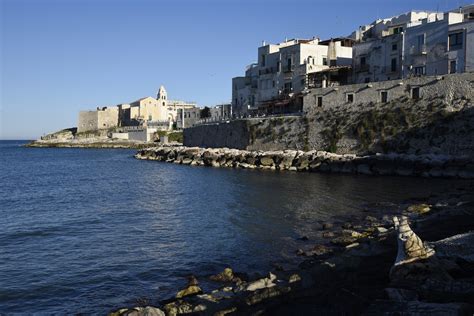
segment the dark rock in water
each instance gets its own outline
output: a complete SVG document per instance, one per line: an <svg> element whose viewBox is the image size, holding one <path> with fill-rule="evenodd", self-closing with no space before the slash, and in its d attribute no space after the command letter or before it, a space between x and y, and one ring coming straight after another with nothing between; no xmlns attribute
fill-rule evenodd
<svg viewBox="0 0 474 316"><path fill-rule="evenodd" d="M200 287L196 285L191 285L182 290L177 293L175 297L178 298L182 298L188 296L200 294L202 293L202 291Z"/></svg>
<svg viewBox="0 0 474 316"><path fill-rule="evenodd" d="M355 243L356 240L357 242L357 237L347 236L348 235L344 236L337 237L331 240L331 243L335 245L342 246L346 246Z"/></svg>
<svg viewBox="0 0 474 316"><path fill-rule="evenodd" d="M310 250L305 252L305 255L308 256L320 256L331 252L333 251L329 248L323 245L316 245Z"/></svg>
<svg viewBox="0 0 474 316"><path fill-rule="evenodd" d="M235 277L232 269L230 268L225 268L224 271L216 275L211 276L210 279L214 281L221 282L230 282L234 281Z"/></svg>
<svg viewBox="0 0 474 316"><path fill-rule="evenodd" d="M332 238L336 235L332 232L328 231L327 232L323 232L322 237L325 238Z"/></svg>
<svg viewBox="0 0 474 316"><path fill-rule="evenodd" d="M188 278L188 286L196 286L198 285L198 281L194 275L190 275Z"/></svg>
<svg viewBox="0 0 474 316"><path fill-rule="evenodd" d="M327 230L332 228L335 226L331 223L327 222L322 224L322 228L323 230Z"/></svg>
<svg viewBox="0 0 474 316"><path fill-rule="evenodd" d="M350 229L353 228L353 224L349 222L345 222L347 223L342 224L342 228L346 229Z"/></svg>
<svg viewBox="0 0 474 316"><path fill-rule="evenodd" d="M404 301L414 301L418 300L418 295L416 291L404 289L396 288L386 288L385 291L389 299L395 301L399 302Z"/></svg>
<svg viewBox="0 0 474 316"><path fill-rule="evenodd" d="M415 301L404 301L400 302L385 300L377 301L371 305L365 313L365 315L441 315L472 315L474 309L472 305L464 303L448 303L444 304Z"/></svg>
<svg viewBox="0 0 474 316"><path fill-rule="evenodd" d="M272 287L266 288L259 290L256 291L247 297L245 301L247 305L254 305L263 301L264 300L274 297L282 295L282 294L287 293L292 289L288 287L284 287L274 286Z"/></svg>

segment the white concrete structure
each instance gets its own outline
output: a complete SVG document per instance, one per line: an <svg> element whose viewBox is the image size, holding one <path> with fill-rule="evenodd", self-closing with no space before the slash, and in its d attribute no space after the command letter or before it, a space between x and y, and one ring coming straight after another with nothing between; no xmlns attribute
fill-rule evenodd
<svg viewBox="0 0 474 316"><path fill-rule="evenodd" d="M459 13L453 12L442 13L424 12L410 12L394 17L376 21L369 25L361 27L351 35L357 40L353 48L353 82L358 83L390 80L423 75L438 75L450 73L472 71L472 45L473 36L471 31L474 20L470 19L471 13L469 5L464 11Z"/></svg>
<svg viewBox="0 0 474 316"><path fill-rule="evenodd" d="M234 114L245 114L252 107L259 107L265 102L290 97L303 91L307 85L306 79L308 74L326 69L331 66L350 65L352 56L352 40L344 39L337 39L324 41L314 38L307 40L295 39L276 44L263 44L258 50L258 64L253 64L247 68L246 76L233 78L232 106Z"/></svg>

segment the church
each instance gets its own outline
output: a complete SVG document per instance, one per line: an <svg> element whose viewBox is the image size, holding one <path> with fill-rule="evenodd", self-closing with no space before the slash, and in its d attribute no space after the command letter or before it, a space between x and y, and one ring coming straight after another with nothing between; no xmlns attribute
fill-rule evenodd
<svg viewBox="0 0 474 316"><path fill-rule="evenodd" d="M156 98L150 96L141 98L132 102L110 107L98 107L93 111L79 111L78 132L83 132L94 131L104 129L111 129L117 127L139 126L146 127L154 127L160 130L170 130L176 126L178 109L191 109L196 107L196 103L177 100L169 100L167 94L166 88L162 85L159 89Z"/></svg>

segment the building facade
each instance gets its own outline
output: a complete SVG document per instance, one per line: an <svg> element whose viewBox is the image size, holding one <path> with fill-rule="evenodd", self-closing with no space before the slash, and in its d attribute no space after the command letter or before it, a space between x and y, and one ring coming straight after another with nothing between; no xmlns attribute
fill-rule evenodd
<svg viewBox="0 0 474 316"><path fill-rule="evenodd" d="M307 88L307 75L335 66L350 66L352 59L352 39L336 39L324 41L315 38L307 40L295 39L276 44L263 44L258 50L258 63L248 66L245 77L235 77L232 81L232 110L235 115L244 114L255 108L262 109L267 104L278 102L285 99L291 98L300 93Z"/></svg>
<svg viewBox="0 0 474 316"><path fill-rule="evenodd" d="M120 126L148 126L160 129L171 129L176 126L177 116L178 109L191 109L196 108L196 103L174 100L168 100L166 89L161 85L156 98L148 96L129 103L120 104L116 106L112 107L97 108L97 111L82 111L79 113L78 126L78 132L91 131L102 129L107 129Z"/></svg>
<svg viewBox="0 0 474 316"><path fill-rule="evenodd" d="M364 83L399 79L416 76L431 75L441 75L445 74L472 71L473 58L472 53L473 38L472 30L474 22L468 10L465 12L460 9L461 12L448 12L444 13L430 12L410 12L394 17L376 21L369 25L362 27L351 35L356 41L353 47L353 83Z"/></svg>

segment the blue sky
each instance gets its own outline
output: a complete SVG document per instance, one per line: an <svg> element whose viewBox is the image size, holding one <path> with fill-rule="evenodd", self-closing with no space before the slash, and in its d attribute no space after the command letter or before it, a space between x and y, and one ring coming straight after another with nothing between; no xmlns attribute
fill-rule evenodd
<svg viewBox="0 0 474 316"><path fill-rule="evenodd" d="M309 38L316 35L322 39L349 34L360 25L369 23L378 18L393 16L412 9L445 11L470 2L443 0L386 0L329 1L209 0L177 0L171 1L128 0L0 0L0 96L0 139L32 139L53 131L76 125L78 111L97 107L129 102L144 96L155 96L158 86L165 85L170 98L196 101L201 107L231 100L231 78L243 74L246 65L257 59L256 51L262 40L274 43L290 38Z"/></svg>

